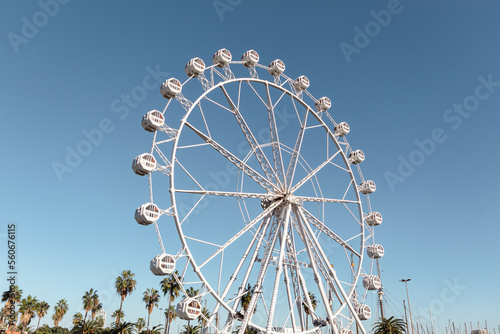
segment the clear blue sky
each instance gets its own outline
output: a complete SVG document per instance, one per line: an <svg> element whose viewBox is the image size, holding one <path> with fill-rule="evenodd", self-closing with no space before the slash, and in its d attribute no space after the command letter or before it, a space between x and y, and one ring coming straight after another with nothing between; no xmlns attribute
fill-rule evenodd
<svg viewBox="0 0 500 334"><path fill-rule="evenodd" d="M496 281L500 275L498 193L500 80L499 59L500 3L496 1L306 1L106 1L74 1L45 8L51 15L44 14L39 2L2 2L0 14L0 88L2 120L0 124L2 161L1 171L2 245L6 242L7 225L14 221L18 227L19 284L25 295L31 294L53 306L61 297L68 300L70 308L61 325L70 327L71 315L82 310L81 297L90 287L98 290L108 315L118 308L120 300L113 290L114 279L124 268L136 272L137 289L123 304L129 322L145 315L141 294L146 288L157 287L160 280L149 272L148 261L158 250L154 232L140 228L133 219L133 211L147 190L143 179L139 180L130 167L132 158L151 143L138 124L145 111L162 108L165 102L156 87L146 90L147 96L116 113L116 104L153 70L161 80L171 76L185 78L183 68L186 61L198 55L209 64L213 53L224 46L236 57L251 48L259 51L263 65L279 57L285 62L289 76L306 74L312 83L309 89L315 96L331 96L335 117L347 121L355 131L349 141L363 149L367 156L362 171L378 184L372 203L385 216L376 238L387 252L381 263L389 313L399 316L405 293L401 278L411 278L410 295L413 310L435 308L439 327L443 330L449 319L458 323L488 320L489 327L498 325L499 297ZM54 172L55 162L64 163L68 153L86 138L84 132L100 127L108 131L81 161L75 161L63 174ZM6 273L6 246L2 246L1 273Z"/></svg>

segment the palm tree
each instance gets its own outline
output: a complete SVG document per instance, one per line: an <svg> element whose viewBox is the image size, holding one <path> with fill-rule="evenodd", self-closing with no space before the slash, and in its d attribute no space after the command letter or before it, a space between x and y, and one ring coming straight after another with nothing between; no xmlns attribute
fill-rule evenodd
<svg viewBox="0 0 500 334"><path fill-rule="evenodd" d="M96 299L94 299L94 305L91 310L91 316L92 320L96 320L95 319L97 312L101 311L103 306L101 302L100 304L97 294L96 297Z"/></svg>
<svg viewBox="0 0 500 334"><path fill-rule="evenodd" d="M15 305L16 303L20 303L22 296L22 292L23 292L17 285L15 286L11 286L9 290L3 292L1 300L1 302L5 302L4 311L6 317L9 318L13 319L17 319L17 316L15 310ZM12 311L14 311L14 314L11 314ZM9 327L10 329L10 325L9 323Z"/></svg>
<svg viewBox="0 0 500 334"><path fill-rule="evenodd" d="M54 322L55 327L57 328L59 323L62 319L68 310L68 305L66 300L62 299L58 301L58 302L54 308L54 315L51 317Z"/></svg>
<svg viewBox="0 0 500 334"><path fill-rule="evenodd" d="M21 324L23 328L27 327L31 321L32 318L35 317L37 309L38 301L35 297L30 296L32 295L27 295L29 296L23 299L22 299L20 304L19 313L21 314L20 319L20 324Z"/></svg>
<svg viewBox="0 0 500 334"><path fill-rule="evenodd" d="M309 298L311 302L311 306L314 312L315 308L316 309L318 302L315 296L315 295L310 292L308 292ZM306 304L304 300L303 302L304 312L308 315L312 314L311 313L311 311L308 306L307 303ZM306 317L306 330L308 327L308 317Z"/></svg>
<svg viewBox="0 0 500 334"><path fill-rule="evenodd" d="M143 301L144 301L146 305L146 309L148 310L148 313L147 328L149 332L149 326L150 316L154 308L154 307L158 307L158 303L160 299L160 295L159 295L157 290L153 288L149 289L149 287L143 294Z"/></svg>
<svg viewBox="0 0 500 334"><path fill-rule="evenodd" d="M177 314L175 310L175 306L171 305L168 309L165 309L164 314L167 322L166 324L169 332L169 330L171 322L177 318Z"/></svg>
<svg viewBox="0 0 500 334"><path fill-rule="evenodd" d="M116 323L116 322L111 324L111 333L114 334L133 334L134 324L130 322L122 322Z"/></svg>
<svg viewBox="0 0 500 334"><path fill-rule="evenodd" d="M394 318L394 315L389 318L383 318L373 324L373 328L374 334L402 334L406 333L406 324L402 319Z"/></svg>
<svg viewBox="0 0 500 334"><path fill-rule="evenodd" d="M85 315L83 320L85 321L87 316L88 312L91 311L95 304L95 297L97 294L97 290L93 290L92 287L90 290L85 292L84 296L82 298L83 307L85 311Z"/></svg>
<svg viewBox="0 0 500 334"><path fill-rule="evenodd" d="M189 325L184 325L183 328L184 330L179 333L183 334L198 334L200 330L200 326L197 325L193 326Z"/></svg>
<svg viewBox="0 0 500 334"><path fill-rule="evenodd" d="M101 327L99 322L94 320L87 321L83 320L80 320L75 327L75 333L84 334L96 334L100 331L100 327Z"/></svg>
<svg viewBox="0 0 500 334"><path fill-rule="evenodd" d="M203 307L201 311L201 315L198 318L198 323L201 327L202 329L206 327L207 322L211 315L210 316L210 311L205 307Z"/></svg>
<svg viewBox="0 0 500 334"><path fill-rule="evenodd" d="M47 302L43 301L42 301L37 303L36 312L38 316L38 321L37 326L35 331L38 330L40 322L41 319L46 315L48 310L50 309L50 306Z"/></svg>
<svg viewBox="0 0 500 334"><path fill-rule="evenodd" d="M244 294L241 298L241 301L242 311L243 309L246 313L248 307L250 303L250 301L254 292L254 288L249 284L248 284ZM256 312L256 308L254 308L254 313Z"/></svg>
<svg viewBox="0 0 500 334"><path fill-rule="evenodd" d="M116 292L120 295L121 299L120 306L118 316L116 319L116 323L119 323L122 317L121 313L122 309L122 305L125 298L135 290L137 282L134 279L135 274L128 270L123 270L122 275L117 277L115 283Z"/></svg>
<svg viewBox="0 0 500 334"><path fill-rule="evenodd" d="M137 334L140 334L146 325L145 320L142 318L138 318L136 323L134 325Z"/></svg>
<svg viewBox="0 0 500 334"><path fill-rule="evenodd" d="M176 269L175 273L171 273L168 277L164 278L160 283L160 287L165 297L168 295L169 303L168 307L165 312L167 319L166 333L169 333L170 325L171 321L170 317L172 312L167 312L171 307L172 302L180 295L180 286L177 282L174 275L179 276L179 273Z"/></svg>
<svg viewBox="0 0 500 334"><path fill-rule="evenodd" d="M125 315L123 311L121 310L116 310L112 313L111 318L115 318L115 323L117 324L120 322L117 320L124 318L124 314Z"/></svg>
<svg viewBox="0 0 500 334"><path fill-rule="evenodd" d="M189 287L186 291L187 296L193 298L197 296L199 291L199 289L195 290L193 287Z"/></svg>
<svg viewBox="0 0 500 334"><path fill-rule="evenodd" d="M74 327L76 327L77 326L79 322L83 320L83 315L79 312L77 312L77 313L73 315L73 319L72 322Z"/></svg>
<svg viewBox="0 0 500 334"><path fill-rule="evenodd" d="M163 330L163 328L161 324L157 325L156 325L151 328L151 330L149 330L149 334L162 334Z"/></svg>

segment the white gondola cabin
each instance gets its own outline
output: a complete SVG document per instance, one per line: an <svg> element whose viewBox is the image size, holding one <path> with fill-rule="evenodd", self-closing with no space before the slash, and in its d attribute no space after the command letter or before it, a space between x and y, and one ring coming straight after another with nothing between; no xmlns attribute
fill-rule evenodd
<svg viewBox="0 0 500 334"><path fill-rule="evenodd" d="M334 129L334 134L340 137L347 135L350 131L350 126L345 122L341 122L336 125Z"/></svg>
<svg viewBox="0 0 500 334"><path fill-rule="evenodd" d="M382 286L381 281L379 277L375 275L368 275L363 278L363 285L365 289L370 290L377 290Z"/></svg>
<svg viewBox="0 0 500 334"><path fill-rule="evenodd" d="M356 151L351 152L349 158L350 162L353 164L357 164L363 162L365 159L365 155L363 151L359 150L354 150Z"/></svg>
<svg viewBox="0 0 500 334"><path fill-rule="evenodd" d="M160 211L157 205L156 205L152 203L146 203L137 208L135 212L135 219L138 223L142 225L147 226L155 222L159 219L160 215Z"/></svg>
<svg viewBox="0 0 500 334"><path fill-rule="evenodd" d="M368 320L371 316L371 310L369 306L367 305L361 304L357 306L356 306L355 310L360 320Z"/></svg>
<svg viewBox="0 0 500 334"><path fill-rule="evenodd" d="M229 64L229 63L232 59L232 56L230 52L226 49L220 49L213 55L212 62L219 67L223 67Z"/></svg>
<svg viewBox="0 0 500 334"><path fill-rule="evenodd" d="M383 220L383 218L380 212L372 212L368 214L365 219L366 223L370 226L376 226L381 224Z"/></svg>
<svg viewBox="0 0 500 334"><path fill-rule="evenodd" d="M279 59L277 59L270 63L268 67L269 67L268 72L273 76L277 76L284 72L285 70L285 65L283 61Z"/></svg>
<svg viewBox="0 0 500 334"><path fill-rule="evenodd" d="M323 97L316 101L315 104L315 109L319 112L323 112L328 110L331 106L331 100L327 97Z"/></svg>
<svg viewBox="0 0 500 334"><path fill-rule="evenodd" d="M156 167L156 159L152 155L147 153L143 153L135 158L133 161L132 168L135 173L139 175L144 175L148 174L153 171Z"/></svg>
<svg viewBox="0 0 500 334"><path fill-rule="evenodd" d="M159 111L157 110L152 110L148 112L148 113L144 115L142 119L141 124L144 129L145 130L149 132L153 132L161 128L163 125L165 121L164 115Z"/></svg>
<svg viewBox="0 0 500 334"><path fill-rule="evenodd" d="M175 259L172 255L163 253L156 256L151 260L150 265L150 269L154 275L161 276L168 275L172 273L175 269Z"/></svg>
<svg viewBox="0 0 500 334"><path fill-rule="evenodd" d="M302 91L308 88L310 84L310 82L308 78L306 76L302 75L303 76L299 76L294 82L293 85L294 89L298 92Z"/></svg>
<svg viewBox="0 0 500 334"><path fill-rule="evenodd" d="M179 80L175 78L169 78L171 79L167 79L164 83L162 83L160 90L162 96L168 99L175 98L176 95L180 94L182 90L182 86Z"/></svg>
<svg viewBox="0 0 500 334"><path fill-rule="evenodd" d="M376 188L375 182L371 180L367 180L367 181L362 182L359 187L359 191L363 194L370 194L374 192L375 192Z"/></svg>
<svg viewBox="0 0 500 334"><path fill-rule="evenodd" d="M202 59L201 59L197 57L192 59L185 65L185 69L184 69L187 76L192 77L190 76L195 76L195 77L203 73L205 69L205 64Z"/></svg>
<svg viewBox="0 0 500 334"><path fill-rule="evenodd" d="M201 304L197 299L188 297L188 298L183 299L178 305L177 303L176 313L178 317L184 320L193 320L199 317L201 313Z"/></svg>
<svg viewBox="0 0 500 334"><path fill-rule="evenodd" d="M375 259L380 258L384 256L385 251L382 245L378 244L374 244L367 247L367 254L369 258Z"/></svg>
<svg viewBox="0 0 500 334"><path fill-rule="evenodd" d="M259 61L259 57L258 53L254 50L249 50L243 54L241 58L241 61L243 61L243 66L248 67L252 67L256 65Z"/></svg>

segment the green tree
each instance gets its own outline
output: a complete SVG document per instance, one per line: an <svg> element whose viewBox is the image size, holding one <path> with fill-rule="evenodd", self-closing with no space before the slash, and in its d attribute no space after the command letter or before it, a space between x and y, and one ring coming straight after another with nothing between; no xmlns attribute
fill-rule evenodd
<svg viewBox="0 0 500 334"><path fill-rule="evenodd" d="M101 325L98 321L94 320L90 320L88 321L84 320L80 320L77 324L74 329L75 332L79 334L96 334L100 332L101 330Z"/></svg>
<svg viewBox="0 0 500 334"><path fill-rule="evenodd" d="M17 286L11 286L10 289L2 293L1 302L5 302L4 311L5 317L9 323L9 329L10 327L10 319L17 319L17 312L15 312L15 307L16 303L20 303L22 296L23 291ZM10 312L14 311L13 314Z"/></svg>
<svg viewBox="0 0 500 334"><path fill-rule="evenodd" d="M374 334L402 334L406 333L406 323L402 319L394 318L394 315L389 318L383 318L373 324L373 330Z"/></svg>
<svg viewBox="0 0 500 334"><path fill-rule="evenodd" d="M242 310L244 310L246 312L250 303L250 301L254 292L254 288L249 284L248 284L244 294L241 298L241 304ZM256 310L256 306L253 311L255 314Z"/></svg>
<svg viewBox="0 0 500 334"><path fill-rule="evenodd" d="M158 325L156 325L151 328L152 329L147 332L150 334L162 334L163 330L163 326L160 324Z"/></svg>
<svg viewBox="0 0 500 334"><path fill-rule="evenodd" d="M83 307L85 311L85 315L83 320L86 321L86 318L89 311L91 311L94 306L97 293L97 291L92 288L90 290L85 292L84 296L82 298Z"/></svg>
<svg viewBox="0 0 500 334"><path fill-rule="evenodd" d="M168 332L170 327L171 322L177 318L177 314L175 310L175 306L171 305L168 309L165 309L164 313L165 319L166 317Z"/></svg>
<svg viewBox="0 0 500 334"><path fill-rule="evenodd" d="M121 299L120 306L118 316L116 319L116 323L119 323L121 318L123 317L121 314L122 309L122 305L125 298L135 290L137 283L134 279L135 274L128 270L123 270L121 275L116 278L115 284L116 292L120 295Z"/></svg>
<svg viewBox="0 0 500 334"><path fill-rule="evenodd" d="M115 322L111 324L111 333L114 334L133 334L134 324L130 322L121 322L117 323Z"/></svg>
<svg viewBox="0 0 500 334"><path fill-rule="evenodd" d="M20 323L23 328L23 332L25 327L27 327L30 323L32 318L36 316L36 315L38 300L30 295L23 299L22 298L19 309L20 317Z"/></svg>
<svg viewBox="0 0 500 334"><path fill-rule="evenodd" d="M125 315L123 311L121 310L115 310L110 317L115 319L115 323L117 324L119 323L119 319L123 319Z"/></svg>
<svg viewBox="0 0 500 334"><path fill-rule="evenodd" d="M40 322L40 321L47 313L50 308L50 306L47 302L43 301L42 301L37 304L36 312L38 316L38 321L37 325L36 330L38 330Z"/></svg>
<svg viewBox="0 0 500 334"><path fill-rule="evenodd" d="M186 289L186 293L188 296L189 297L193 298L197 296L199 292L199 289L196 290L192 287L188 287L190 288Z"/></svg>
<svg viewBox="0 0 500 334"><path fill-rule="evenodd" d="M54 321L54 325L57 329L59 323L67 312L69 307L68 306L67 301L63 299L60 299L54 308L54 313L52 317L52 320Z"/></svg>
<svg viewBox="0 0 500 334"><path fill-rule="evenodd" d="M83 317L82 313L78 312L77 313L73 315L73 321L72 319L73 327L76 327L79 322L83 320Z"/></svg>
<svg viewBox="0 0 500 334"><path fill-rule="evenodd" d="M211 315L209 310L205 307L203 307L201 311L201 315L198 318L198 323L201 327L203 330L207 324L207 322Z"/></svg>
<svg viewBox="0 0 500 334"><path fill-rule="evenodd" d="M135 324L134 325L137 334L140 334L146 325L144 318L138 318Z"/></svg>
<svg viewBox="0 0 500 334"><path fill-rule="evenodd" d="M143 294L143 300L145 303L146 308L148 312L147 328L149 331L149 328L150 316L154 308L154 307L158 307L158 303L160 299L160 295L159 295L157 290L153 288L149 289L149 287Z"/></svg>
<svg viewBox="0 0 500 334"><path fill-rule="evenodd" d="M198 334L200 331L200 326L196 325L192 326L188 324L183 326L183 331L179 332L182 334Z"/></svg>
<svg viewBox="0 0 500 334"><path fill-rule="evenodd" d="M310 292L308 292L309 298L311 302L312 311L314 311L316 309L318 302L315 295ZM309 307L305 301L303 301L304 312L309 316L311 315L311 311L309 308ZM308 317L306 317L306 330L308 327Z"/></svg>
<svg viewBox="0 0 500 334"><path fill-rule="evenodd" d="M179 276L178 270L174 272L176 273L171 273L168 277L164 278L160 283L161 290L166 297L168 295L169 304L165 312L167 319L166 333L169 333L170 329L170 324L172 320L171 318L171 312L166 311L171 309L171 305L180 294L181 288L174 276Z"/></svg>

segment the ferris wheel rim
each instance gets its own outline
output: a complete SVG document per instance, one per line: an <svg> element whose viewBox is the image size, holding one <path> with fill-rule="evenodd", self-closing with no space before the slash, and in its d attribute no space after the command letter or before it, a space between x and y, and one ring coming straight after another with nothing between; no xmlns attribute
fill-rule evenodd
<svg viewBox="0 0 500 334"><path fill-rule="evenodd" d="M203 98L213 91L219 88L232 83L255 82L277 89L287 94L296 101L300 103L307 110L306 112L313 114L327 132L330 138L341 152L344 163L348 168L350 177L354 187L358 203L359 213L359 217L362 223L363 217L363 207L361 197L358 191L353 171L344 153L341 149L337 140L332 132L325 123L309 105L298 96L287 89L270 81L254 78L246 77L248 78L238 78L222 81L213 86L201 94L185 114L181 121L174 143L171 156L172 166L170 177L170 184L171 202L174 209L174 218L176 223L176 227L184 250L188 256L190 262L199 278L202 280L212 296L231 313L231 307L219 298L219 294L215 291L211 285L201 272L201 270L194 269L199 267L190 250L181 227L182 224L177 213L177 205L175 195L177 191L175 188L175 162L179 139L188 119L190 115ZM365 225L361 223L361 230L360 247L361 249L359 261L354 281L348 293L350 297L354 289L360 276L362 268L363 252L365 247L364 243Z"/></svg>

